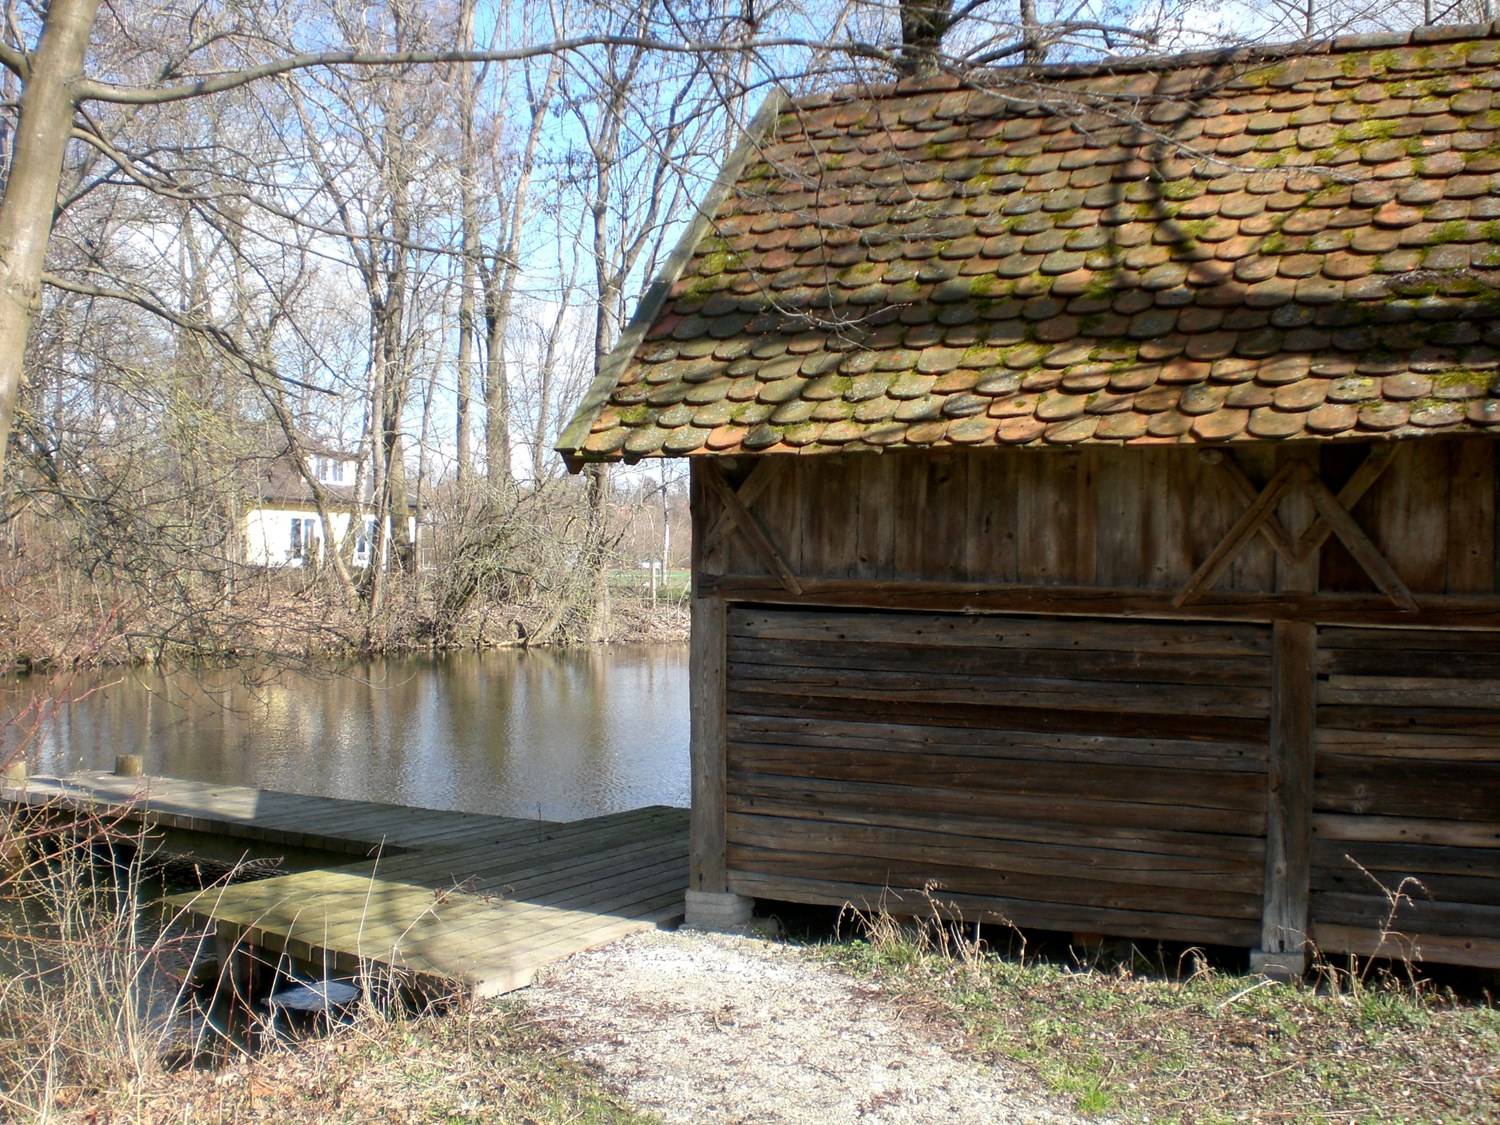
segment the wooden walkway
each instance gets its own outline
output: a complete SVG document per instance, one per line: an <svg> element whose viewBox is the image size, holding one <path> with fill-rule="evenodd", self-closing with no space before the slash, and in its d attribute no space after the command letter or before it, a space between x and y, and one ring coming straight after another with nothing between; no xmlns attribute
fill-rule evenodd
<svg viewBox="0 0 1500 1125"><path fill-rule="evenodd" d="M219 937L344 973L374 961L422 977L455 982L475 996L490 996L527 985L541 965L636 931L680 920L688 877L687 810L652 807L565 824L287 794L164 778L130 778L88 773L67 779L33 778L23 789L5 789L6 801L104 809L149 825L367 857L346 864L212 889L167 900L191 918L216 926Z"/></svg>

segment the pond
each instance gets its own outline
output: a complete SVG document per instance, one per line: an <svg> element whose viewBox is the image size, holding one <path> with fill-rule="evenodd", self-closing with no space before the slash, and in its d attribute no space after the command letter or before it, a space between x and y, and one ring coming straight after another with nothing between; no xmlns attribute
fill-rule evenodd
<svg viewBox="0 0 1500 1125"><path fill-rule="evenodd" d="M111 768L117 754L140 754L148 773L301 793L565 821L655 804L686 806L689 800L687 646L618 646L584 651L499 651L430 658L389 659L298 670L254 665L162 673L148 669L115 670L87 677L14 677L3 682L5 726L0 729L0 754L24 742L39 774Z"/></svg>

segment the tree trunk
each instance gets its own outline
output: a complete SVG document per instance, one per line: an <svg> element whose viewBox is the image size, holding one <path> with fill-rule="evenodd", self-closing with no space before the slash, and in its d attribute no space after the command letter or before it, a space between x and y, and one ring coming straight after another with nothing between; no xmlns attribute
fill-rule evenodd
<svg viewBox="0 0 1500 1125"><path fill-rule="evenodd" d="M477 258L482 253L478 213L478 165L475 129L475 79L468 64L458 68L458 104L460 135L461 263L460 291L458 307L458 338L456 405L456 454L455 477L458 484L464 483L470 470L471 408L476 328L474 292L478 275ZM459 48L465 50L473 49L475 0L461 0L459 12Z"/></svg>
<svg viewBox="0 0 1500 1125"><path fill-rule="evenodd" d="M31 61L31 76L22 89L13 159L0 206L0 472L3 466L25 368L25 355L31 324L40 299L41 276L53 223L65 150L70 136L74 109L72 87L80 76L100 0L54 0L48 8L39 47Z"/></svg>

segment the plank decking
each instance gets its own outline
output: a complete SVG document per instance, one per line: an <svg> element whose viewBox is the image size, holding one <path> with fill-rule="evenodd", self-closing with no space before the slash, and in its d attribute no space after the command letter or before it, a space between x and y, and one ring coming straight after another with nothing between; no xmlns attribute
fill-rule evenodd
<svg viewBox="0 0 1500 1125"><path fill-rule="evenodd" d="M345 972L372 961L423 977L453 981L475 996L489 996L527 985L541 965L627 934L680 920L688 877L687 811L656 806L566 824L288 794L165 778L123 778L108 774L86 774L67 779L34 778L22 789L5 791L6 800L108 808L155 827L193 830L287 846L317 848L365 857L351 863L172 897L169 902L194 920L213 924L221 937Z"/></svg>

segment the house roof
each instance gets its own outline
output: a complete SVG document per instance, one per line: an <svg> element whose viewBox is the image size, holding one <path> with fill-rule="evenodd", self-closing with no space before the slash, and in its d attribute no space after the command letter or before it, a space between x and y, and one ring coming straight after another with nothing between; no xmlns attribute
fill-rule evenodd
<svg viewBox="0 0 1500 1125"><path fill-rule="evenodd" d="M667 455L843 451L862 448L1342 439L1500 428L1500 24L1101 65L994 71L966 83L951 78L840 92L766 107L558 445L570 463Z"/></svg>

